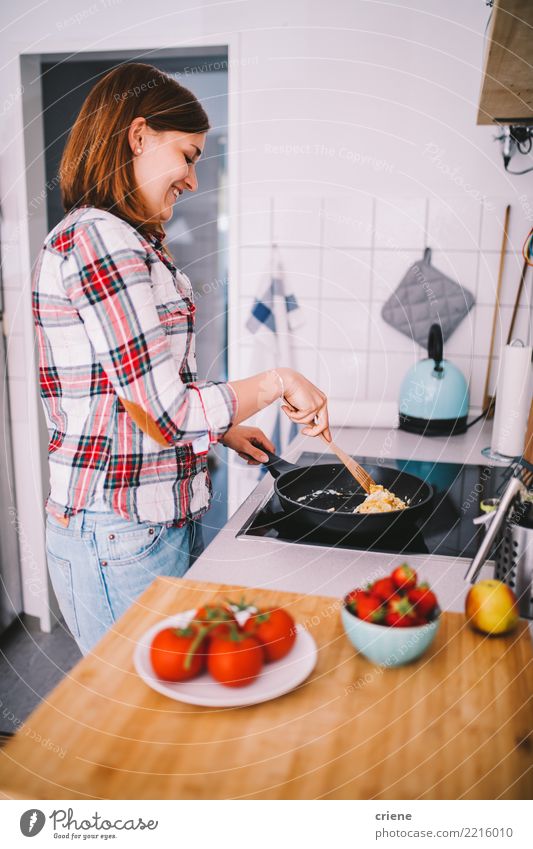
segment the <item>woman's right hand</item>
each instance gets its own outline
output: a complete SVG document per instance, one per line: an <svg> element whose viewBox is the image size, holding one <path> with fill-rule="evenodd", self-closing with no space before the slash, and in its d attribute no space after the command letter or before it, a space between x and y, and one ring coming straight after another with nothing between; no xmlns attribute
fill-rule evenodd
<svg viewBox="0 0 533 849"><path fill-rule="evenodd" d="M310 436L324 435L327 441L331 441L327 405L327 398L325 394L300 373L288 368L278 368L277 371L283 382L284 388L283 399L287 402L281 408L294 423L307 425L302 430L303 434Z"/></svg>

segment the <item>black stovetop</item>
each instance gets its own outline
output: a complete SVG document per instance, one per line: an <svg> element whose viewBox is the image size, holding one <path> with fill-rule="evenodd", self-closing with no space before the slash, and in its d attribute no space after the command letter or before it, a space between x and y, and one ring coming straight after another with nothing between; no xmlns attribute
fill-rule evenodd
<svg viewBox="0 0 533 849"><path fill-rule="evenodd" d="M367 539L334 536L323 529L310 530L298 523L294 513L288 518L284 513L275 492L261 507L256 510L237 534L238 538L265 538L282 542L345 548L355 550L370 550L398 554L437 554L445 556L472 558L479 547L482 532L479 526L473 524L472 519L480 515L479 502L484 499L496 497L504 479L505 467L408 460L386 460L382 465L410 473L430 483L435 491L428 519L403 539L396 536L385 537L381 534L378 542ZM303 452L298 459L298 466L317 464L317 455L311 452ZM374 465L380 462L374 457L355 456L362 465ZM338 459L332 455L321 455L319 463L335 463Z"/></svg>

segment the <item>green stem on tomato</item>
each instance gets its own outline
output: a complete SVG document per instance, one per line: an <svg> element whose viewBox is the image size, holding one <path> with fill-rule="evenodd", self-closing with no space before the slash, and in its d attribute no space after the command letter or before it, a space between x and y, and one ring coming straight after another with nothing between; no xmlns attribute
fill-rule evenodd
<svg viewBox="0 0 533 849"><path fill-rule="evenodd" d="M219 623L213 623L199 628L198 632L194 638L188 651L184 663L184 669L186 670L190 669L193 657L209 632Z"/></svg>

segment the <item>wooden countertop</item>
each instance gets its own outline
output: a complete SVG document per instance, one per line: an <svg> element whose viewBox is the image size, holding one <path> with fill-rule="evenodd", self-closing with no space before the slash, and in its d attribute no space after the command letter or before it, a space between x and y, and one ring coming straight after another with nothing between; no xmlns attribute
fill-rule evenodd
<svg viewBox="0 0 533 849"><path fill-rule="evenodd" d="M335 599L259 589L254 590L159 577L92 652L82 660L27 721L23 729L0 752L0 796L5 798L62 799L92 798L131 799L235 798L482 799L527 799L533 794L533 759L531 642L524 622L508 637L488 639L466 627L463 615L444 612L438 636L428 653L416 663L397 669L379 669L355 652L344 635ZM259 604L284 604L309 630L319 646L319 660L311 677L298 689L274 701L240 709L210 709L180 704L154 692L139 679L131 663L135 642L150 625L171 614L229 594L242 596Z"/></svg>

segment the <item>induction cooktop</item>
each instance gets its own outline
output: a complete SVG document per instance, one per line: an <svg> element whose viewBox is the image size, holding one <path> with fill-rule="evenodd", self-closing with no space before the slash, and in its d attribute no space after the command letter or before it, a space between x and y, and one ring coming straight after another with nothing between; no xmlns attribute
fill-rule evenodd
<svg viewBox="0 0 533 849"><path fill-rule="evenodd" d="M431 507L428 517L399 537L397 533L381 534L378 539L334 535L322 528L310 530L299 521L295 512L288 516L284 511L275 492L270 493L237 533L239 539L262 538L285 543L383 552L395 554L434 554L472 559L478 548L483 530L471 520L480 515L479 503L484 499L497 497L505 479L506 467L399 459L382 459L366 456L354 456L362 466L378 464L410 473L430 483L434 491ZM311 452L302 452L297 461L298 466L338 462L334 455L317 455Z"/></svg>

